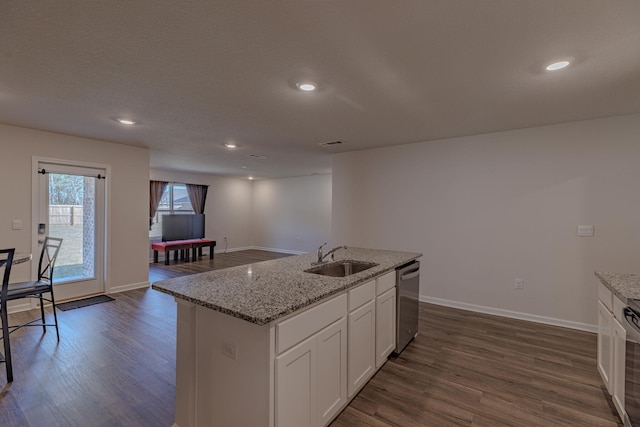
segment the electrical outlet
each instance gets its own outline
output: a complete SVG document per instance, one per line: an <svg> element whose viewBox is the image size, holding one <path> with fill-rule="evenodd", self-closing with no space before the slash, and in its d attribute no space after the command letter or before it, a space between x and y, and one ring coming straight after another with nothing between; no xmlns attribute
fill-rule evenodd
<svg viewBox="0 0 640 427"><path fill-rule="evenodd" d="M521 278L516 278L514 288L518 290L524 290L524 280Z"/></svg>
<svg viewBox="0 0 640 427"><path fill-rule="evenodd" d="M231 358L229 359L237 360L237 348L235 344L229 341L225 340L223 340L222 345L222 354L227 357Z"/></svg>

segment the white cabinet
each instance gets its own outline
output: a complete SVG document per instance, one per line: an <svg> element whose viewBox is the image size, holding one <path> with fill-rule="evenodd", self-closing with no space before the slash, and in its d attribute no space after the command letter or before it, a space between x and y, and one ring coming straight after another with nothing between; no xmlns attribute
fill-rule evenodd
<svg viewBox="0 0 640 427"><path fill-rule="evenodd" d="M317 336L317 408L317 426L327 425L347 401L347 319L343 318L321 332Z"/></svg>
<svg viewBox="0 0 640 427"><path fill-rule="evenodd" d="M316 418L317 382L317 339L313 337L303 342L276 358L275 377L275 387L276 391L275 402L276 407L275 416L277 426L284 427L313 426Z"/></svg>
<svg viewBox="0 0 640 427"><path fill-rule="evenodd" d="M614 316L612 323L612 341L613 353L612 364L613 368L611 373L612 387L611 392L613 402L622 420L624 420L625 372L626 342L626 331L620 322Z"/></svg>
<svg viewBox="0 0 640 427"><path fill-rule="evenodd" d="M375 300L371 299L368 303L349 313L348 318L348 396L352 397L368 380L376 370L375 357Z"/></svg>
<svg viewBox="0 0 640 427"><path fill-rule="evenodd" d="M347 335L346 296L342 296L309 310L278 325L279 341L284 344L290 342L290 336L299 336L300 331L316 331L319 324L326 327L319 331L275 358L275 424L280 427L325 426L347 402ZM318 319L330 319L335 321L328 326L322 325ZM335 320L335 316L340 314L338 307L342 307L342 316Z"/></svg>
<svg viewBox="0 0 640 427"><path fill-rule="evenodd" d="M395 348L396 296L394 271L349 290L345 293L274 324L274 425L279 427L327 426L384 363L389 355Z"/></svg>
<svg viewBox="0 0 640 427"><path fill-rule="evenodd" d="M613 317L602 301L598 301L598 341L597 362L598 370L609 392L611 393L613 360L612 329L612 323Z"/></svg>
<svg viewBox="0 0 640 427"><path fill-rule="evenodd" d="M388 357L393 351L396 345L396 330L395 326L396 318L396 289L394 287L376 298L376 368L381 367L386 361Z"/></svg>
<svg viewBox="0 0 640 427"><path fill-rule="evenodd" d="M322 426L327 424L347 400L346 386L347 357L347 331L346 318L342 318L312 337L304 341L276 358L275 377L276 396L275 401L276 409L275 413L276 425L280 427Z"/></svg>
<svg viewBox="0 0 640 427"><path fill-rule="evenodd" d="M622 324L624 320L622 311L625 304L612 294L610 290L602 285L599 285L598 294L598 331L597 354L597 368L612 398L615 408L623 421L625 412L624 405L625 371L626 343L626 332Z"/></svg>

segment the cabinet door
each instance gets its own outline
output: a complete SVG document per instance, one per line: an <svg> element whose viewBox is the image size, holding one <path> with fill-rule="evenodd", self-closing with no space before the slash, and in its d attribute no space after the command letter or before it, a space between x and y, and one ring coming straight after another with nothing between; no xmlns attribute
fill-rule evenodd
<svg viewBox="0 0 640 427"><path fill-rule="evenodd" d="M317 406L318 426L326 426L336 413L340 410L347 399L347 319L344 317L317 334Z"/></svg>
<svg viewBox="0 0 640 427"><path fill-rule="evenodd" d="M598 343L597 360L598 370L610 394L612 391L612 377L611 373L612 367L613 345L612 338L612 315L607 308L603 305L601 301L598 301Z"/></svg>
<svg viewBox="0 0 640 427"><path fill-rule="evenodd" d="M376 303L376 369L383 365L388 357L395 348L396 342L396 330L395 326L396 320L396 289L394 287L377 298Z"/></svg>
<svg viewBox="0 0 640 427"><path fill-rule="evenodd" d="M612 383L612 400L622 420L624 420L625 372L626 344L626 332L623 326L619 323L617 319L613 318L612 325L613 354Z"/></svg>
<svg viewBox="0 0 640 427"><path fill-rule="evenodd" d="M317 344L315 336L304 341L276 358L275 367L275 424L279 427L294 427L315 426L317 418L316 414L317 398Z"/></svg>
<svg viewBox="0 0 640 427"><path fill-rule="evenodd" d="M367 380L372 376L375 371L375 300L371 300L370 302L351 312L348 316L348 394L351 398Z"/></svg>

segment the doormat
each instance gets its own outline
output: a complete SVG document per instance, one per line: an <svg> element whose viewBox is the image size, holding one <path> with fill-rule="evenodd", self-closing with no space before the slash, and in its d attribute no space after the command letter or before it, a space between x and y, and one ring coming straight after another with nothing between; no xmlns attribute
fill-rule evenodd
<svg viewBox="0 0 640 427"><path fill-rule="evenodd" d="M83 299L56 304L56 308L65 311L88 306L105 302L113 301L115 299L106 295L99 295L97 296L91 297Z"/></svg>

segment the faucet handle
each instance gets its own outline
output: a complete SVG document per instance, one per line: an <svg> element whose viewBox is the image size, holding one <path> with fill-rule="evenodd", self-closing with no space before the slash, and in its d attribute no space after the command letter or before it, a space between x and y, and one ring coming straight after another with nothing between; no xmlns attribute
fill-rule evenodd
<svg viewBox="0 0 640 427"><path fill-rule="evenodd" d="M322 249L326 244L327 246L327 242L324 243L318 247L317 252L317 263L321 263L323 259L323 253Z"/></svg>

